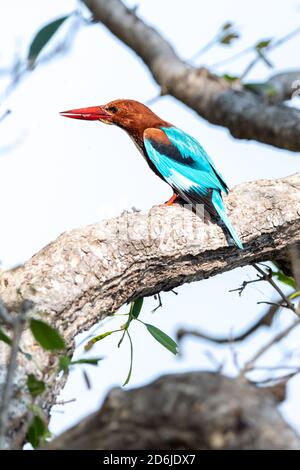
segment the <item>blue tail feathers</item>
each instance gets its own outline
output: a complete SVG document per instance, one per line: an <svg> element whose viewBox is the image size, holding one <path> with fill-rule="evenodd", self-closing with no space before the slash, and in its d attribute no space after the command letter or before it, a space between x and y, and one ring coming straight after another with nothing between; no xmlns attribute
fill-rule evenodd
<svg viewBox="0 0 300 470"><path fill-rule="evenodd" d="M212 203L215 209L221 220L225 226L234 242L237 246L239 249L244 250L243 246L234 229L226 213L221 195L219 191L213 190L212 193Z"/></svg>

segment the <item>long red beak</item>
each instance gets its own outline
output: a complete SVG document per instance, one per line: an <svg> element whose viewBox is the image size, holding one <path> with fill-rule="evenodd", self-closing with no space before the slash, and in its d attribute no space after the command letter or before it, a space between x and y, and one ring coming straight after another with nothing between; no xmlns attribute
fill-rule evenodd
<svg viewBox="0 0 300 470"><path fill-rule="evenodd" d="M60 115L70 118L84 120L99 120L110 121L112 116L107 112L100 106L94 106L96 107L91 107L75 109L67 111L60 112Z"/></svg>

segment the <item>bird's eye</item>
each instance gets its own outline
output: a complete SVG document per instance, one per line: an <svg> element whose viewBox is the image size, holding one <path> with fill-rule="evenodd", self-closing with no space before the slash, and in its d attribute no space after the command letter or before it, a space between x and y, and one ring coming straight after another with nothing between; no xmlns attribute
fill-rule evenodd
<svg viewBox="0 0 300 470"><path fill-rule="evenodd" d="M115 114L118 110L116 106L111 106L107 108L107 112L108 111L114 114L114 112Z"/></svg>

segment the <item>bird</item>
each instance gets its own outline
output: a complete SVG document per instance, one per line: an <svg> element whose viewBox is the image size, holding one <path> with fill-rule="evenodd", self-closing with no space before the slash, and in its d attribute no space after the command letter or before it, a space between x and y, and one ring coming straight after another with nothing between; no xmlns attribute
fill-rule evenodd
<svg viewBox="0 0 300 470"><path fill-rule="evenodd" d="M225 209L221 193L228 194L229 189L223 178L216 168L212 160L198 141L184 131L162 119L145 105L132 99L117 99L104 105L81 108L60 112L62 116L80 120L99 121L106 124L113 124L126 131L154 173L168 184L173 189L173 196L163 205L170 206L176 203L187 203L195 209L198 204L202 204L212 220L219 224L227 236L229 245L235 244L242 251L243 246L229 219Z"/></svg>

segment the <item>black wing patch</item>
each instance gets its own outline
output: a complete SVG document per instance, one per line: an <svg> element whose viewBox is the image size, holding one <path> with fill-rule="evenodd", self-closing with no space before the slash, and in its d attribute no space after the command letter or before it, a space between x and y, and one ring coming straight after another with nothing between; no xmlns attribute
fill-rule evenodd
<svg viewBox="0 0 300 470"><path fill-rule="evenodd" d="M182 164L193 166L195 165L195 162L193 158L189 156L183 156L180 151L179 151L175 145L169 144L152 139L149 139L152 146L152 147L162 155L164 155Z"/></svg>

